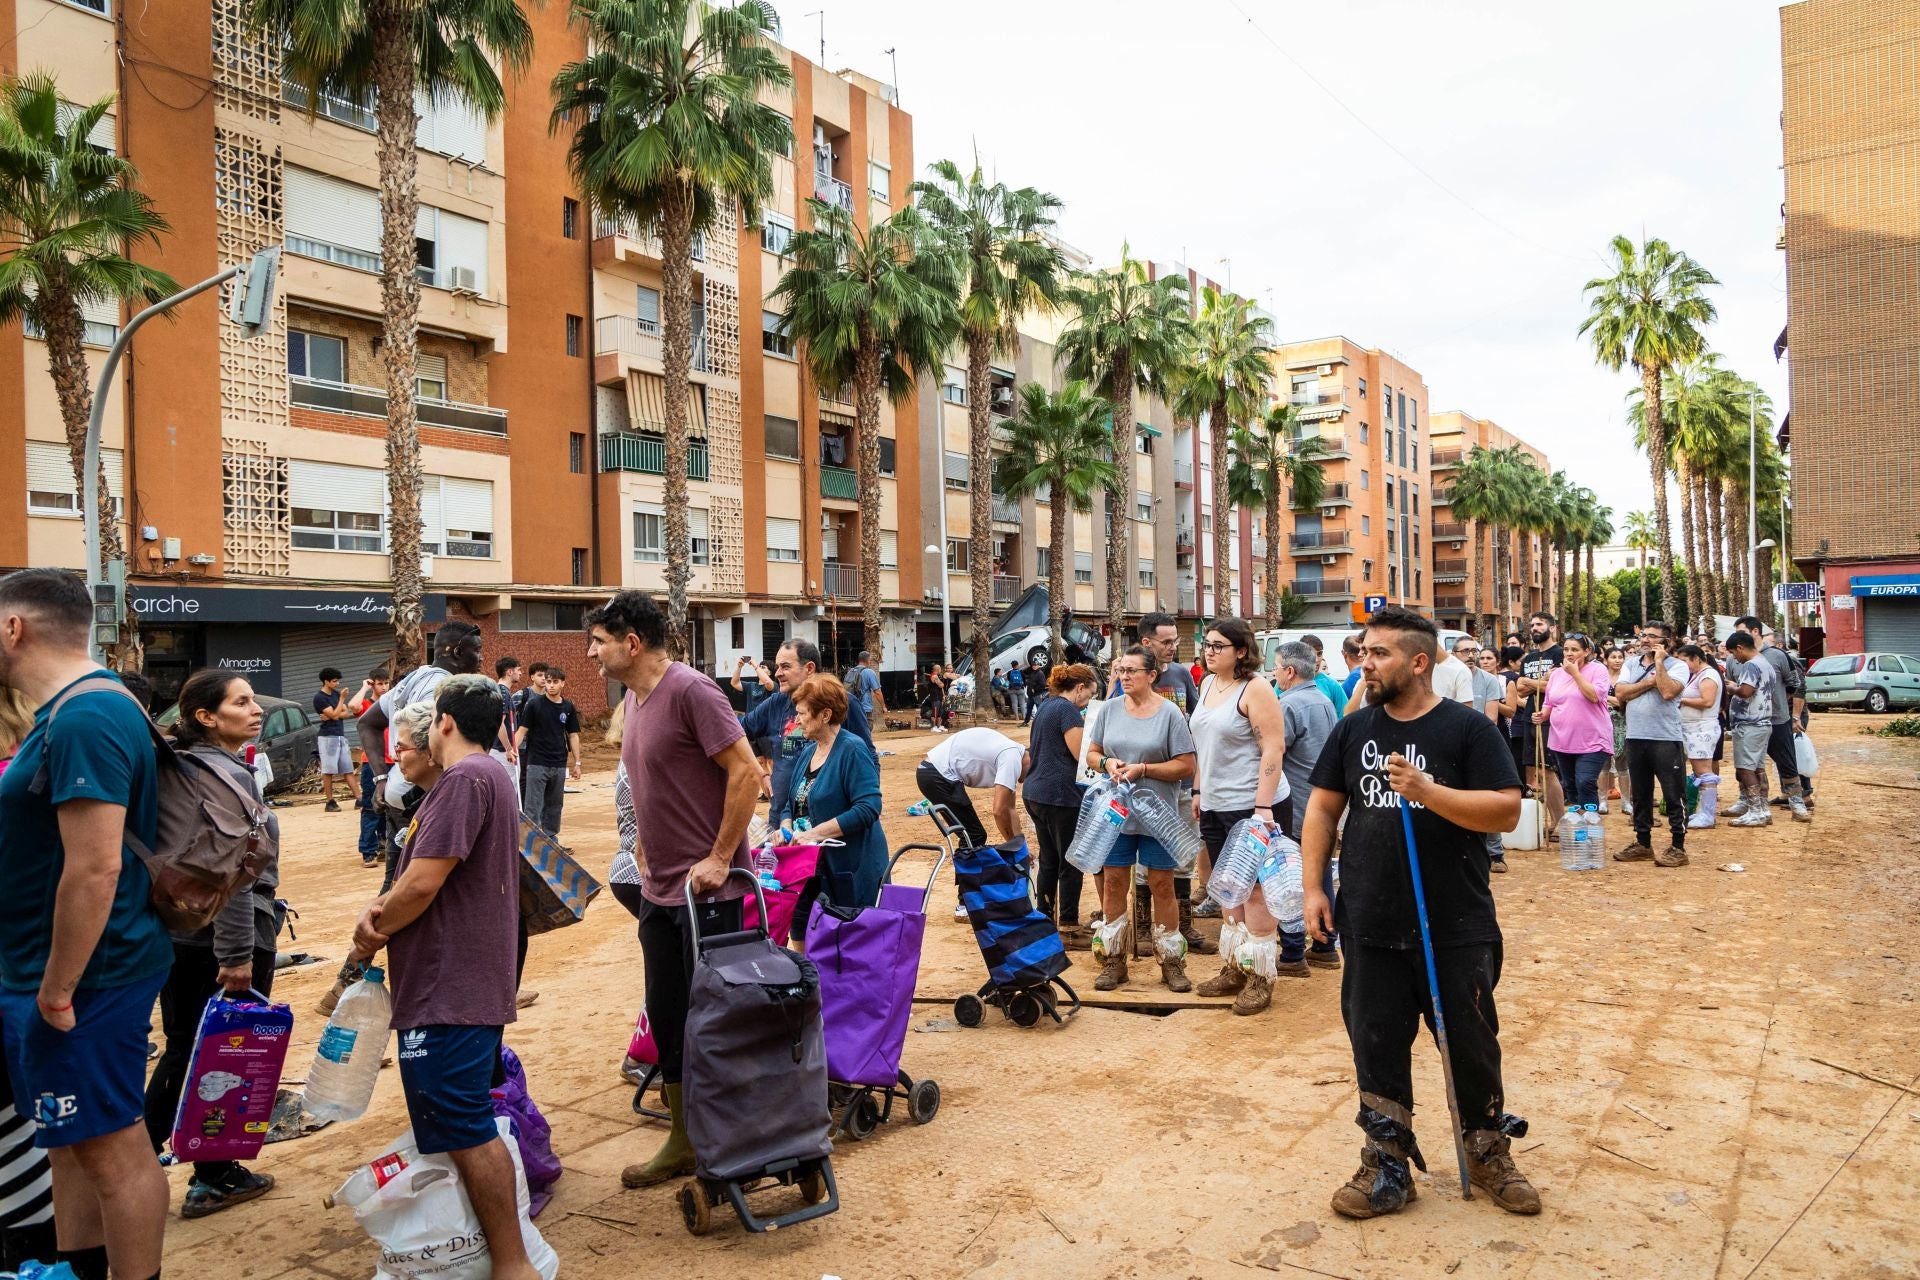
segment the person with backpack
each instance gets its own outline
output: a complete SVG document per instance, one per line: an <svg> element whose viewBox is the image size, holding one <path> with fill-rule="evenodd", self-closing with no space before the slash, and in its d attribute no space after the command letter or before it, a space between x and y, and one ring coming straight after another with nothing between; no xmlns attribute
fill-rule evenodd
<svg viewBox="0 0 1920 1280"><path fill-rule="evenodd" d="M0 784L0 873L9 891L0 897L0 1026L9 1076L19 1097L34 1100L35 1145L51 1153L59 1255L81 1280L154 1276L160 1272L168 1189L142 1124L149 1014L173 963L172 945L150 897L150 878L135 849L152 849L158 837L160 770L149 722L137 702L91 656L93 605L84 581L66 570L35 567L0 578L0 681L40 710Z"/></svg>
<svg viewBox="0 0 1920 1280"><path fill-rule="evenodd" d="M262 998L272 994L278 926L278 818L269 811L258 878L235 894L213 923L191 933L172 935L174 963L159 1000L166 1045L147 1086L144 1117L153 1150L158 1155L172 1133L199 1028L208 1001L218 995L244 999L250 990ZM179 697L180 717L173 736L174 748L217 768L258 796L254 776L242 753L259 735L264 712L249 682L232 672L209 669L197 672L183 684ZM195 1162L180 1216L196 1219L265 1195L276 1183L270 1175L254 1173L236 1161Z"/></svg>

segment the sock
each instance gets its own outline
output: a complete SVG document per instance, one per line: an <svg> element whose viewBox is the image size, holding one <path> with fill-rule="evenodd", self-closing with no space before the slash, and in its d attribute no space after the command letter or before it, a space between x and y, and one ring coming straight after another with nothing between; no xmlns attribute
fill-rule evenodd
<svg viewBox="0 0 1920 1280"><path fill-rule="evenodd" d="M106 1246L102 1244L79 1250L57 1250L57 1261L68 1263L79 1280L108 1280L109 1276Z"/></svg>

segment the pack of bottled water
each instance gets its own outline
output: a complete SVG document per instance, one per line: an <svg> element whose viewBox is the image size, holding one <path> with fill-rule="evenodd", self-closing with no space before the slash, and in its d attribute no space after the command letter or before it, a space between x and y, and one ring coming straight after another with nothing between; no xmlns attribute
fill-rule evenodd
<svg viewBox="0 0 1920 1280"><path fill-rule="evenodd" d="M1066 853L1067 860L1083 873L1092 874L1103 869L1122 828L1130 815L1131 787L1102 776L1089 786L1082 801L1074 837Z"/></svg>
<svg viewBox="0 0 1920 1280"><path fill-rule="evenodd" d="M1250 818L1237 823L1229 833L1219 856L1215 859L1208 885L1208 894L1225 909L1243 907L1259 883L1260 871L1267 859L1272 838L1279 834L1278 827Z"/></svg>

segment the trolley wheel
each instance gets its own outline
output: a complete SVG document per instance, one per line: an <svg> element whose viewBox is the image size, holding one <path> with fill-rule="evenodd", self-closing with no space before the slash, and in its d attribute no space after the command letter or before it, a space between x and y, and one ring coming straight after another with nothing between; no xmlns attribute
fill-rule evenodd
<svg viewBox="0 0 1920 1280"><path fill-rule="evenodd" d="M804 1202L809 1205L818 1204L825 1200L827 1192L824 1173L817 1167L801 1177L796 1184Z"/></svg>
<svg viewBox="0 0 1920 1280"><path fill-rule="evenodd" d="M705 1190L697 1178L684 1183L679 1193L679 1205L686 1228L690 1234L699 1237L707 1235L712 1228L711 1206Z"/></svg>
<svg viewBox="0 0 1920 1280"><path fill-rule="evenodd" d="M954 1003L954 1016L961 1025L967 1027L978 1027L984 1019L984 1004L979 997L969 994L957 998Z"/></svg>
<svg viewBox="0 0 1920 1280"><path fill-rule="evenodd" d="M1041 1015L1041 1005L1034 995L1026 991L1022 991L1013 995L1007 1006L1008 1015L1015 1024L1024 1028L1036 1025Z"/></svg>
<svg viewBox="0 0 1920 1280"><path fill-rule="evenodd" d="M863 1093L850 1104L843 1118L844 1130L856 1141L865 1139L875 1131L880 1121L879 1107L870 1093Z"/></svg>
<svg viewBox="0 0 1920 1280"><path fill-rule="evenodd" d="M914 1085L909 1094L909 1116L914 1123L923 1125L930 1122L939 1110L941 1095L938 1083L930 1079L923 1079Z"/></svg>

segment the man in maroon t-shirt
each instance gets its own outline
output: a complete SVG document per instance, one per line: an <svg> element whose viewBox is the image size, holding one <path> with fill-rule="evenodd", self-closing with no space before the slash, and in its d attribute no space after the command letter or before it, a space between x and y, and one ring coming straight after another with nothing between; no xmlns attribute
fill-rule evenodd
<svg viewBox="0 0 1920 1280"><path fill-rule="evenodd" d="M635 811L646 819L634 853L643 869L639 934L644 958L645 1000L673 1125L667 1142L651 1160L625 1168L621 1179L628 1188L651 1185L694 1172L694 1155L686 1135L681 1093L683 1047L693 962L693 924L687 903L687 889L701 897L699 930L708 934L739 930L743 881L729 876L730 868L747 868L745 833L759 795L760 770L733 708L713 680L666 656L666 618L648 593L623 590L587 617L591 652L605 676L627 686L622 753Z"/></svg>
<svg viewBox="0 0 1920 1280"><path fill-rule="evenodd" d="M518 803L510 777L487 754L501 726L501 697L493 680L478 674L451 675L437 688L429 748L442 773L419 807L399 856L393 888L370 904L354 931L354 955L368 959L383 946L388 950L402 1087L419 1150L450 1155L492 1250L492 1275L522 1280L539 1275L528 1259L520 1231L514 1166L495 1126L491 1097L505 1025L514 1021L519 917Z"/></svg>

